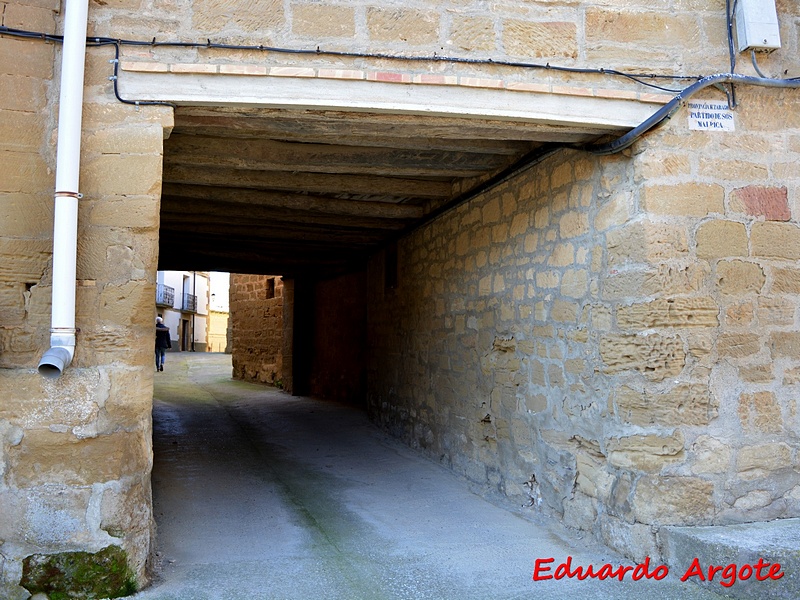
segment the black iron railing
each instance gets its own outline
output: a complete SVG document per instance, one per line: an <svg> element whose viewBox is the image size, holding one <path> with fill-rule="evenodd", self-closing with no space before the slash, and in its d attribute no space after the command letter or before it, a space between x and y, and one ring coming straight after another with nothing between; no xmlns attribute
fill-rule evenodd
<svg viewBox="0 0 800 600"><path fill-rule="evenodd" d="M195 295L183 293L183 301L182 310L185 312L197 312L197 296Z"/></svg>
<svg viewBox="0 0 800 600"><path fill-rule="evenodd" d="M172 307L174 304L175 292L174 288L161 284L157 284L156 293L156 305Z"/></svg>

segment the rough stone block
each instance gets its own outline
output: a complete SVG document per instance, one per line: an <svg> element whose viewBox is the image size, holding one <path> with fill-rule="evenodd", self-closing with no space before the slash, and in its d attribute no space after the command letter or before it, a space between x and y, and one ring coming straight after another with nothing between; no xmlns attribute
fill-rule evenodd
<svg viewBox="0 0 800 600"><path fill-rule="evenodd" d="M567 239L580 236L586 234L589 230L588 215L584 213L571 212L562 216L559 222L559 231L562 239Z"/></svg>
<svg viewBox="0 0 800 600"><path fill-rule="evenodd" d="M707 297L696 297L692 298L678 298L660 299L645 303L634 304L630 306L620 306L617 310L617 324L622 329L639 331L644 329L668 327L682 328L691 327L716 327L719 322L719 308L713 298Z"/></svg>
<svg viewBox="0 0 800 600"><path fill-rule="evenodd" d="M633 263L659 263L663 261L682 257L688 254L688 244L684 228L662 223L657 223L646 221L640 221L627 224L623 227L609 231L606 235L609 266L623 265Z"/></svg>
<svg viewBox="0 0 800 600"><path fill-rule="evenodd" d="M600 345L600 356L605 365L605 372L609 374L615 374L630 370L639 371L649 379L655 381L661 381L667 377L676 376L682 371L685 363L685 354L682 342L679 338L667 337L657 334L648 335L607 335L601 338Z"/></svg>
<svg viewBox="0 0 800 600"><path fill-rule="evenodd" d="M154 196L160 196L162 158L159 154L141 155L125 155L109 154L87 159L82 165L81 180L82 193L87 197L116 196Z"/></svg>
<svg viewBox="0 0 800 600"><path fill-rule="evenodd" d="M741 394L739 398L738 414L743 430L747 432L780 433L783 429L783 420L780 407L774 393L769 391Z"/></svg>
<svg viewBox="0 0 800 600"><path fill-rule="evenodd" d="M456 47L468 51L485 51L487 52L495 50L497 45L496 36L494 29L494 22L491 18L464 16L454 16L452 22L450 34L450 38Z"/></svg>
<svg viewBox="0 0 800 600"><path fill-rule="evenodd" d="M772 290L773 292L789 294L800 294L800 270L791 268L775 268L773 271L773 279Z"/></svg>
<svg viewBox="0 0 800 600"><path fill-rule="evenodd" d="M355 14L352 8L343 6L312 4L292 4L292 31L298 35L316 38L338 37L351 38L355 35Z"/></svg>
<svg viewBox="0 0 800 600"><path fill-rule="evenodd" d="M761 345L760 337L756 334L742 333L722 333L717 340L717 350L720 357L742 358L759 352Z"/></svg>
<svg viewBox="0 0 800 600"><path fill-rule="evenodd" d="M792 223L758 222L752 225L751 235L752 251L754 256L794 260L800 259L800 227Z"/></svg>
<svg viewBox="0 0 800 600"><path fill-rule="evenodd" d="M791 449L786 443L780 442L745 447L740 449L737 456L736 465L738 472L749 479L763 477L773 471L791 467L793 463L791 459Z"/></svg>
<svg viewBox="0 0 800 600"><path fill-rule="evenodd" d="M48 240L26 239L14 239L0 238L0 281L38 283L42 278L43 273L48 266L52 252L52 243Z"/></svg>
<svg viewBox="0 0 800 600"><path fill-rule="evenodd" d="M717 265L717 271L716 281L721 293L727 296L743 295L751 292L760 293L766 280L764 272L759 264L738 260L720 261Z"/></svg>
<svg viewBox="0 0 800 600"><path fill-rule="evenodd" d="M635 435L619 438L612 438L606 441L606 446L609 464L618 468L654 473L658 473L666 466L684 461L684 438L681 430L676 430L670 435L659 435L655 434Z"/></svg>
<svg viewBox="0 0 800 600"><path fill-rule="evenodd" d="M704 217L713 213L724 214L724 190L721 186L714 184L687 183L668 186L664 185L655 185L645 186L642 192L642 200L644 209L650 213L661 215L696 217Z"/></svg>
<svg viewBox="0 0 800 600"><path fill-rule="evenodd" d="M224 28L235 27L245 32L258 32L262 35L284 23L284 4L278 0L198 0L193 3L192 28L199 33L210 32L218 32Z"/></svg>
<svg viewBox="0 0 800 600"><path fill-rule="evenodd" d="M429 12L407 9L391 9L375 7L369 7L367 11L367 25L371 40L394 42L403 42L414 45L433 44L437 42L439 30L439 15L435 12Z"/></svg>
<svg viewBox="0 0 800 600"><path fill-rule="evenodd" d="M744 224L731 221L719 220L712 220L701 224L696 233L697 251L698 258L709 259L725 258L737 256L747 256L748 252L747 232Z"/></svg>
<svg viewBox="0 0 800 600"><path fill-rule="evenodd" d="M537 58L558 57L575 58L578 52L577 31L576 24L571 22L548 22L526 21L515 19L509 19L502 22L502 44L507 54L513 56Z"/></svg>
<svg viewBox="0 0 800 600"><path fill-rule="evenodd" d="M734 190L731 194L730 204L731 210L756 217L762 217L768 221L789 221L791 217L788 201L787 187L766 187L753 185Z"/></svg>
<svg viewBox="0 0 800 600"><path fill-rule="evenodd" d="M708 435L700 435L692 445L691 450L693 457L691 470L694 474L723 473L727 471L731 463L732 453L730 446L715 438Z"/></svg>
<svg viewBox="0 0 800 600"><path fill-rule="evenodd" d="M587 43L622 43L628 45L639 43L644 44L648 47L694 47L700 43L701 33L694 18L686 14L674 14L658 11L644 11L620 10L616 8L597 8L591 7L586 10L586 21Z"/></svg>
<svg viewBox="0 0 800 600"><path fill-rule="evenodd" d="M788 357L796 359L800 358L800 332L793 331L789 332L775 332L770 335L769 342L769 347L773 358Z"/></svg>
<svg viewBox="0 0 800 600"><path fill-rule="evenodd" d="M615 402L619 417L627 423L644 427L656 425L667 426L687 425L692 426L707 425L716 415L716 404L713 400L707 387L699 384L679 384L667 393L640 392L624 386L616 393Z"/></svg>
<svg viewBox="0 0 800 600"><path fill-rule="evenodd" d="M36 40L26 40L8 37L1 37L0 42L0 73L46 80L51 78L53 74L54 54L54 46L50 44L44 44Z"/></svg>
<svg viewBox="0 0 800 600"><path fill-rule="evenodd" d="M713 483L699 478L689 477L660 477L656 475L643 477L637 482L633 495L633 508L636 520L642 523L656 525L692 525L706 522L714 514Z"/></svg>
<svg viewBox="0 0 800 600"><path fill-rule="evenodd" d="M69 433L55 433L48 430L35 429L27 431L21 443L9 450L9 473L14 484L21 487L42 485L56 481L66 485L90 486L94 484L118 479L143 472L149 461L149 453L142 432L120 432L88 439L79 439Z"/></svg>

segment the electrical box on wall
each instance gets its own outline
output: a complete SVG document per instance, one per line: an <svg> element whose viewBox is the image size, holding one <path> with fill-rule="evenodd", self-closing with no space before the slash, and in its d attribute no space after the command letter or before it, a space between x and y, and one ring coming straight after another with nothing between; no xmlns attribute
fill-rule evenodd
<svg viewBox="0 0 800 600"><path fill-rule="evenodd" d="M780 36L775 0L737 0L735 15L736 30L739 53L749 50L770 51L781 47Z"/></svg>

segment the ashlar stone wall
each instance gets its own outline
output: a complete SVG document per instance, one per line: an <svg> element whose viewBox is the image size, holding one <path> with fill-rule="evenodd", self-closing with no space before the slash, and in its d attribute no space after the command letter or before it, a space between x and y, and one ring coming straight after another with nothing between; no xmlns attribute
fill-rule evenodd
<svg viewBox="0 0 800 600"><path fill-rule="evenodd" d="M150 483L154 303L162 145L165 129L171 127L171 111L160 108L137 108L117 103L108 86L108 61L114 49L98 49L87 60L80 192L77 280L77 350L72 364L58 380L45 380L35 368L49 344L53 207L59 47L48 43L2 37L0 43L0 211L0 514L0 598L27 598L35 590L35 564L46 567L69 555L91 563L93 554L118 562L127 587L144 585L153 528ZM60 2L33 0L0 4L4 26L58 32Z"/></svg>
<svg viewBox="0 0 800 600"><path fill-rule="evenodd" d="M282 278L274 276L231 274L230 285L230 313L232 344L233 376L243 380L282 385L283 379L283 356L284 286Z"/></svg>
<svg viewBox="0 0 800 600"><path fill-rule="evenodd" d="M742 89L735 133L689 132L685 112L623 154L604 158L564 149L528 171L448 213L402 240L398 247L398 284L393 290L384 286L384 254L372 258L369 280L369 408L377 423L467 477L507 497L514 504L563 516L565 522L638 559L660 555L655 533L662 525L703 525L757 521L800 515L797 397L800 339L798 331L800 234L797 162L800 135L796 91Z"/></svg>

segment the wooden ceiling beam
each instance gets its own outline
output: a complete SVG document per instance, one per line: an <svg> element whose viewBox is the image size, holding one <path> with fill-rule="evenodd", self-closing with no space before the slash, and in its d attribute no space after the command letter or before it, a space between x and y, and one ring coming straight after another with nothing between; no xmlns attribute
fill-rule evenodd
<svg viewBox="0 0 800 600"><path fill-rule="evenodd" d="M463 118L428 115L424 116L326 110L291 110L262 108L220 107L185 107L177 107L175 119L176 129L193 123L237 128L241 130L262 128L266 130L290 132L301 130L311 134L324 134L336 131L358 136L374 137L429 138L458 140L471 138L501 141L557 142L574 143L589 141L597 137L598 133L565 126L514 120Z"/></svg>
<svg viewBox="0 0 800 600"><path fill-rule="evenodd" d="M451 196L452 184L450 180L419 180L403 178L370 176L362 175L346 175L269 171L174 164L166 163L164 167L163 179L165 183L218 186L259 189L290 192L295 191L323 194L372 195L379 197L417 198L440 198L445 199Z"/></svg>
<svg viewBox="0 0 800 600"><path fill-rule="evenodd" d="M162 186L162 196L167 198L200 200L229 205L242 205L252 209L287 209L306 214L333 215L377 218L386 219L417 219L423 217L423 210L420 206L380 202L366 202L336 199L327 197L275 192L261 191L239 188L226 188L197 185L180 185L167 183ZM220 210L232 208L229 206L221 206Z"/></svg>
<svg viewBox="0 0 800 600"><path fill-rule="evenodd" d="M386 176L441 177L464 177L499 168L509 162L511 157L468 153L452 153L436 151L394 150L382 148L365 148L318 144L296 144L267 140L236 140L183 135L174 135L164 142L164 163L261 170L325 173L369 174Z"/></svg>

